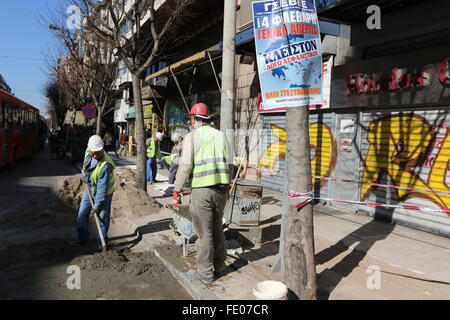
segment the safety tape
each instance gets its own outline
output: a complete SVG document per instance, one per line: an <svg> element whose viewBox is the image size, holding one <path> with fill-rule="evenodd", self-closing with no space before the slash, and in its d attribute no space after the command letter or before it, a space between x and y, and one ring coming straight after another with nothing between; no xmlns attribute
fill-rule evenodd
<svg viewBox="0 0 450 320"><path fill-rule="evenodd" d="M406 187L402 187L398 186L381 184L375 183L363 182L352 180L336 178L322 177L318 176L314 176L311 178L323 180L338 181L350 183L352 183L364 185L369 185L373 186L390 188L403 190L424 192L436 194L443 194L450 195L450 192L446 191L438 191L425 189Z"/></svg>
<svg viewBox="0 0 450 320"><path fill-rule="evenodd" d="M368 185L378 187L383 187L401 190L414 191L437 194L450 195L450 191L442 191L425 189L408 187L403 187L399 186L382 184L376 183L364 182L353 180L337 178L333 178L321 176L312 176L313 179L321 180L325 180L341 182L352 183L363 185ZM265 168L249 167L250 168L256 170L266 171L272 173L284 173L284 171Z"/></svg>
<svg viewBox="0 0 450 320"><path fill-rule="evenodd" d="M450 208L442 208L436 209L432 208L422 207L411 205L391 205L379 203L372 202L368 202L349 200L342 200L336 199L315 197L310 195L310 193L289 192L288 196L291 198L300 199L302 200L296 207L300 205L302 207L307 204L304 202L308 201L309 202L313 200L331 201L336 202L354 204L368 206L378 207L382 207L398 209L403 209L420 211L424 211L438 213L443 213L450 214Z"/></svg>

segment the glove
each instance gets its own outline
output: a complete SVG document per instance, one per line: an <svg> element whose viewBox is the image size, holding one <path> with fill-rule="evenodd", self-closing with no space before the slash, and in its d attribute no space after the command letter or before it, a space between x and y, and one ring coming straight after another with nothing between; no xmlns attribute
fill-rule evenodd
<svg viewBox="0 0 450 320"><path fill-rule="evenodd" d="M173 209L177 211L181 210L180 209L182 193L178 193L178 192L174 190L173 192L172 205Z"/></svg>
<svg viewBox="0 0 450 320"><path fill-rule="evenodd" d="M94 208L93 211L93 213L99 217L102 210L99 208Z"/></svg>

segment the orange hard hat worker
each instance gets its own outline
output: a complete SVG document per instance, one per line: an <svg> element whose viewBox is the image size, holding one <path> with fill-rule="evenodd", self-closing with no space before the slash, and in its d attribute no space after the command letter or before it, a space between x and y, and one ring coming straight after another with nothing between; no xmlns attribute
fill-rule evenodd
<svg viewBox="0 0 450 320"><path fill-rule="evenodd" d="M198 103L194 105L193 105L190 112L190 116L192 116L207 120L209 120L210 119L209 110L208 106L206 104L202 103Z"/></svg>

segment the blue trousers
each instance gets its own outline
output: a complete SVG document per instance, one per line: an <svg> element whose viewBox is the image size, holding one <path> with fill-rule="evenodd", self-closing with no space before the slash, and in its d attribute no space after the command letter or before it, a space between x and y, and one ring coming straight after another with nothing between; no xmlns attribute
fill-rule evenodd
<svg viewBox="0 0 450 320"><path fill-rule="evenodd" d="M146 167L146 173L147 181L149 182L153 182L156 180L157 170L158 170L157 166L157 162L156 157L152 157L154 158L147 158Z"/></svg>
<svg viewBox="0 0 450 320"><path fill-rule="evenodd" d="M89 232L88 228L89 222L89 215L91 211L91 206L89 198L88 192L89 191L85 190L81 201L77 219L77 228L79 239L83 241L89 239ZM99 216L99 221L103 236L106 242L108 238L108 232L110 224L110 215L112 199L113 195L109 195L111 196L106 197L102 210ZM98 234L97 239L100 243L100 238Z"/></svg>

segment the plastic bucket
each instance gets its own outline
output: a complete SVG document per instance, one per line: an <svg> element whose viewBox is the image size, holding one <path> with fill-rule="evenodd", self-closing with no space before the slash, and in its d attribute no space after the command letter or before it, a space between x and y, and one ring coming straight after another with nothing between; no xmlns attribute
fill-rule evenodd
<svg viewBox="0 0 450 320"><path fill-rule="evenodd" d="M281 282L268 280L268 281L259 282L253 289L253 293L255 297L259 300L287 300L287 296L288 292L287 286Z"/></svg>

